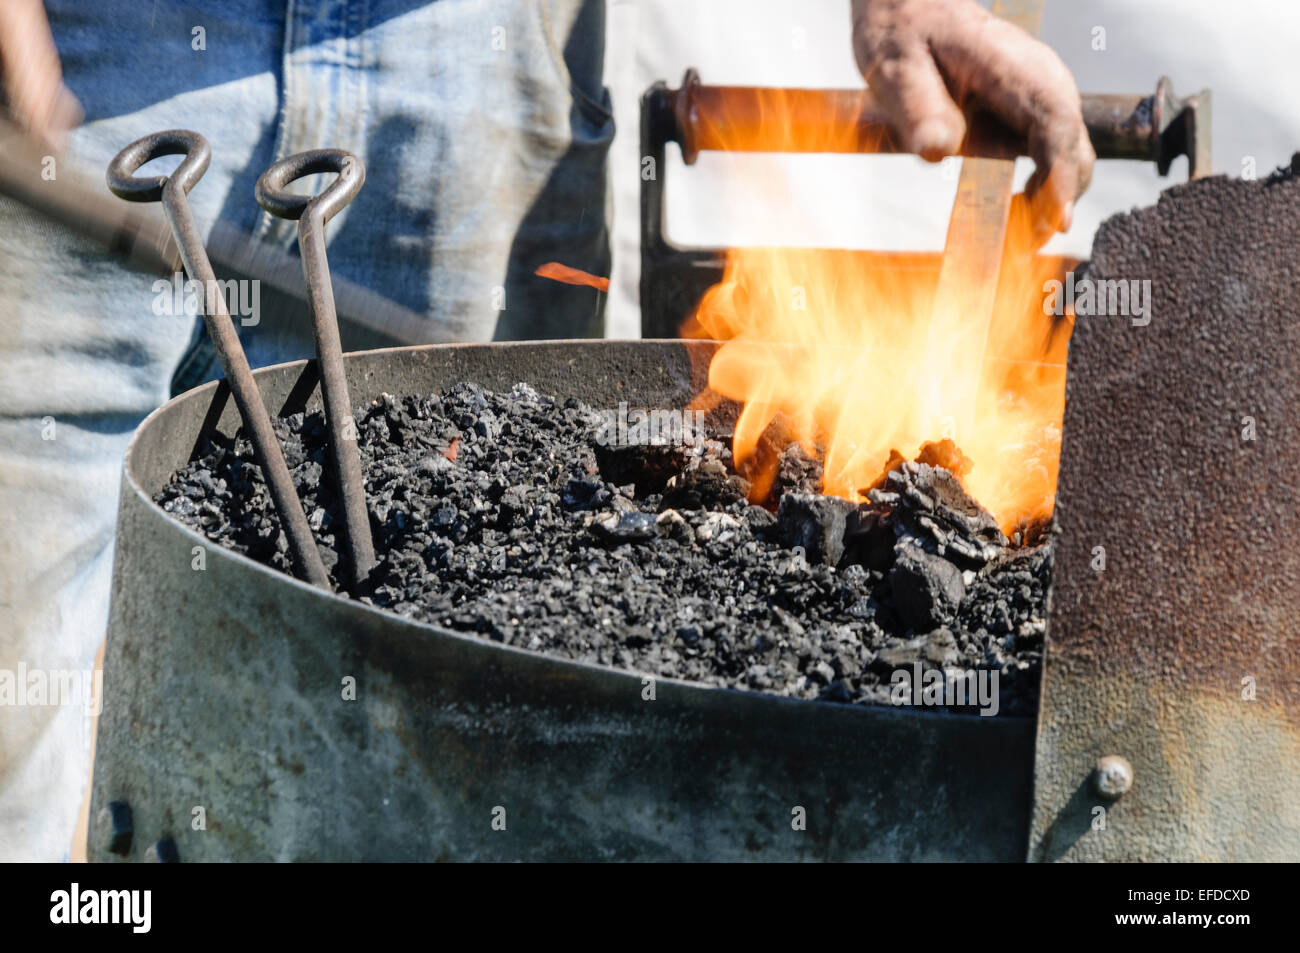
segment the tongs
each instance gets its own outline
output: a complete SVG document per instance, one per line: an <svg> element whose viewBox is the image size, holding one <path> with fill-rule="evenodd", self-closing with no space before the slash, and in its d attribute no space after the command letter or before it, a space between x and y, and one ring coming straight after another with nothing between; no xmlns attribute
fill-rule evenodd
<svg viewBox="0 0 1300 953"><path fill-rule="evenodd" d="M121 151L108 166L107 181L112 193L131 202L161 202L187 274L204 288L203 319L268 486L272 501L287 538L295 572L301 579L327 590L332 586L263 401L186 198L208 168L212 152L204 136L189 130L168 130L140 138ZM336 149L294 155L275 164L259 180L256 193L259 203L273 214L299 220L303 267L310 294L315 337L334 466L343 503L349 581L353 587L366 578L375 561L353 420L345 377L333 295L324 248L324 224L353 198L365 178L360 159ZM283 192L286 184L309 173L337 171L340 177L317 198ZM167 155L185 156L171 176L136 177L135 172L149 161Z"/></svg>

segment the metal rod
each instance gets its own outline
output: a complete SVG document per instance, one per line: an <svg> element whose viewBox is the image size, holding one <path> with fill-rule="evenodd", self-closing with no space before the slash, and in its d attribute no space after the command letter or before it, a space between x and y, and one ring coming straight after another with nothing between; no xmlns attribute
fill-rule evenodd
<svg viewBox="0 0 1300 953"><path fill-rule="evenodd" d="M687 69L679 89L657 89L648 106L656 111L667 140L679 143L685 164L693 164L700 151L862 153L896 153L906 151L870 89L806 89L705 85L695 69ZM1085 94L1081 97L1084 121L1098 157L1156 161L1163 175L1176 155L1188 155L1191 179L1209 174L1209 91L1182 98L1175 97L1169 79L1162 76L1153 95ZM988 111L975 106L966 109L967 135L958 153L966 157L1008 159L1028 154L1027 139Z"/></svg>
<svg viewBox="0 0 1300 953"><path fill-rule="evenodd" d="M364 164L354 155L341 149L306 151L278 161L259 178L255 192L258 203L270 214L299 222L299 244L310 306L332 457L343 508L343 524L347 547L351 587L364 581L376 563L357 442L356 426L348 391L324 235L326 223L350 202L365 181ZM287 184L311 174L335 172L339 176L321 193L314 197L285 192Z"/></svg>
<svg viewBox="0 0 1300 953"><path fill-rule="evenodd" d="M931 415L944 409L958 413L956 437L959 444L971 434L977 419L978 383L983 378L988 337L993 320L1012 200L1014 160L1010 158L971 158L963 162L945 244L945 249L930 319L929 353L949 355L949 366L958 367L964 364L975 373L961 374L925 389L925 400ZM1043 0L995 0L992 11L997 16L1007 15L1018 26L1035 36L1040 25Z"/></svg>
<svg viewBox="0 0 1300 953"><path fill-rule="evenodd" d="M271 422L270 415L261 397L186 199L189 191L201 179L210 161L210 148L203 136L189 130L169 130L143 137L119 152L109 165L107 179L111 192L131 202L161 202L189 278L200 282L204 289L203 317L247 433L251 440L286 537L298 576L316 586L330 590L328 575L309 526ZM165 155L184 155L183 161L170 176L137 177L133 174L145 163Z"/></svg>

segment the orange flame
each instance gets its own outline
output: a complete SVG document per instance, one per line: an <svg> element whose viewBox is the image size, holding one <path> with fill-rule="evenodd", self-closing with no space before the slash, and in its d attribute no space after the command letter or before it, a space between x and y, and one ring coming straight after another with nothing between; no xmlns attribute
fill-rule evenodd
<svg viewBox="0 0 1300 953"><path fill-rule="evenodd" d="M735 431L733 451L738 464L751 457L765 428L781 413L798 442L824 459L824 492L860 502L895 448L911 460L926 442L952 438L974 466L962 480L967 490L994 515L1005 532L1051 515L1055 492L1064 391L1064 355L1069 327L1043 315L1041 288L1054 265L1021 261L1018 274L1004 275L983 367L971 351L955 352L928 338L935 276L922 271L864 266L863 253L800 249L742 248L729 250L723 280L708 291L683 331L685 336L724 339L709 368L709 389L744 404ZM976 413L954 404L953 394L976 393Z"/></svg>
<svg viewBox="0 0 1300 953"><path fill-rule="evenodd" d="M709 390L743 404L732 446L737 464L754 463L760 437L778 416L795 440L824 461L823 491L859 502L882 473L893 449L913 460L926 442L951 438L974 465L961 481L1008 534L1051 515L1055 495L1065 381L1065 355L1071 323L1043 314L1043 282L1061 275L1062 261L1020 251L1004 253L995 308L985 351L931 333L931 315L938 275L938 258L822 249L735 248L728 251L723 281L709 289L681 331L684 336L724 340L709 368ZM735 127L751 139L757 112L778 138L783 128L803 147L806 125L791 122L788 107L774 94ZM1018 203L1009 226L1007 249L1031 249L1029 221ZM754 481L754 496L762 498L770 487L775 461L758 461L767 470ZM713 115L709 146L717 148L726 141L727 122Z"/></svg>
<svg viewBox="0 0 1300 953"><path fill-rule="evenodd" d="M535 271L536 275L567 284L589 286L605 292L609 290L609 279L605 277L600 277L572 267L564 265L558 262L548 262L538 267Z"/></svg>

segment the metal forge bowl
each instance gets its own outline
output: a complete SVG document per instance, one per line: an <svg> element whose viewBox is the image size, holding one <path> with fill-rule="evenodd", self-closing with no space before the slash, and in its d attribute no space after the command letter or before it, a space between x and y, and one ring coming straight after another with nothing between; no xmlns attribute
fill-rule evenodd
<svg viewBox="0 0 1300 953"><path fill-rule="evenodd" d="M652 701L645 676L522 650L410 620L325 592L215 545L165 514L150 498L190 456L202 427L233 434L239 422L224 388L210 383L170 401L141 424L126 457L88 856L112 861L109 802L127 801L134 816L133 860L159 839L173 838L182 860L693 859L1022 860L1027 852L1033 767L1034 721L818 703L657 678ZM703 386L714 343L591 341L403 348L348 355L347 381L356 406L389 393L434 392L464 379L502 390L520 381L605 408L627 399L648 407L683 407ZM299 361L255 372L268 406L283 415L320 406L313 366ZM355 678L355 700L344 700L344 679ZM196 546L205 549L206 569L195 570ZM193 829L201 807L206 830Z"/></svg>

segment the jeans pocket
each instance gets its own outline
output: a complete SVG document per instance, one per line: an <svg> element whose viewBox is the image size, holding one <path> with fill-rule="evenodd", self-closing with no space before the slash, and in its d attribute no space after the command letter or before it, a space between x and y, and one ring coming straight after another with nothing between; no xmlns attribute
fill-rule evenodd
<svg viewBox="0 0 1300 953"><path fill-rule="evenodd" d="M605 37L605 0L536 0L534 7L541 36L549 51L562 84L568 89L576 106L586 120L598 129L613 120L612 101L603 81ZM567 28L567 37L559 35Z"/></svg>

